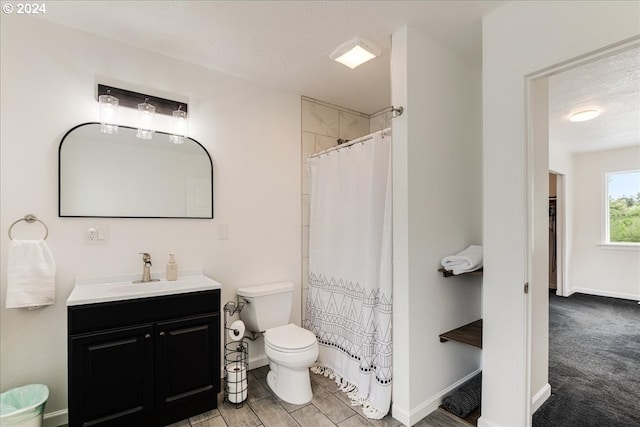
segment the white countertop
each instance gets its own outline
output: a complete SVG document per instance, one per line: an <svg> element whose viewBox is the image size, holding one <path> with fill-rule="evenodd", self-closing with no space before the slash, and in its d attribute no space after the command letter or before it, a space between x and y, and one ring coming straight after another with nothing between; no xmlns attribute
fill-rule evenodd
<svg viewBox="0 0 640 427"><path fill-rule="evenodd" d="M94 277L76 278L74 288L67 300L67 306L72 306L113 301L119 301L175 294L221 289L221 284L205 276L202 271L187 271L180 272L176 281L167 281L163 273L151 273L152 279L160 279L160 281L143 283L132 283L140 279L140 275L124 275L104 277Z"/></svg>

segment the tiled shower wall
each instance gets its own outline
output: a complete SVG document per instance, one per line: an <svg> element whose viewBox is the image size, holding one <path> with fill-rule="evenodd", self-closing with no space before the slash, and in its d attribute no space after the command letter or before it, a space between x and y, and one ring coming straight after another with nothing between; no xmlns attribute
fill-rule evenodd
<svg viewBox="0 0 640 427"><path fill-rule="evenodd" d="M370 118L370 133L372 133L391 127L391 112L386 109L371 115Z"/></svg>
<svg viewBox="0 0 640 427"><path fill-rule="evenodd" d="M302 244L302 321L307 317L305 307L308 290L309 257L309 209L310 205L307 161L311 154L336 146L338 139L351 140L361 137L389 126L388 118L389 114L380 112L371 115L333 105L302 96L302 136L301 140L302 146L302 157L301 161L302 171L302 213L303 217Z"/></svg>

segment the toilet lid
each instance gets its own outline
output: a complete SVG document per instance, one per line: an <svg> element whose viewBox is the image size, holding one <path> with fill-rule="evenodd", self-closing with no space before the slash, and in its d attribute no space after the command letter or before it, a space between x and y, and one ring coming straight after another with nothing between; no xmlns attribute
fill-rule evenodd
<svg viewBox="0 0 640 427"><path fill-rule="evenodd" d="M312 332L292 324L291 324L290 324L266 330L265 332L265 341L272 346L286 350L297 350L304 349L313 345L316 343L316 337Z"/></svg>

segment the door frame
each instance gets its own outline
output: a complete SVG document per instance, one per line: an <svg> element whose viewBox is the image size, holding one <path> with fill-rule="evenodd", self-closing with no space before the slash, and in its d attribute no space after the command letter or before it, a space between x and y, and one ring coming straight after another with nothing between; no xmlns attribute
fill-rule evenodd
<svg viewBox="0 0 640 427"><path fill-rule="evenodd" d="M525 123L526 135L524 143L525 147L525 203L526 244L525 261L527 282L530 290L545 290L547 299L531 297L525 299L525 330L527 336L525 342L525 365L527 369L525 380L525 420L530 427L533 414L551 394L551 389L548 383L548 315L544 319L534 318L535 312L548 311L548 273L538 276L539 272L534 268L539 251L536 246L536 229L544 223L548 225L548 173L550 172L548 158L548 114L543 128L547 129L546 135L541 135L539 127L543 118L537 110L540 99L548 100L548 78L554 75L635 47L640 46L640 35L589 52L524 76L525 96ZM562 246L558 246L558 253L563 253L558 259L558 284L557 295L569 296L567 281L567 255L566 251L567 235L566 218L567 196L566 180L564 174L557 174L562 178L558 190L557 206L562 212L557 214L559 229L557 235L561 236ZM546 341L547 345L547 353L543 366L546 371L547 384L537 392L531 388L533 369L533 353L535 349L533 332L534 324L547 321ZM545 188L547 197L536 197L535 191L541 187ZM546 151L547 155L546 162L540 162L540 154ZM539 307L540 301L546 301L544 307ZM544 277L542 284L537 277ZM547 212L543 218L541 212ZM548 249L548 236L546 246ZM544 181L539 177L544 176Z"/></svg>

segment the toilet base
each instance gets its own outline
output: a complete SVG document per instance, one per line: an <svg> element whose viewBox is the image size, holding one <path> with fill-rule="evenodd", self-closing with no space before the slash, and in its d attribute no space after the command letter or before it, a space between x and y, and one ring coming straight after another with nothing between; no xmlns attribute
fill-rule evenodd
<svg viewBox="0 0 640 427"><path fill-rule="evenodd" d="M279 398L288 403L297 405L309 403L313 397L310 380L309 369L292 369L284 367L273 362L270 362L271 369L267 375L267 383L272 390Z"/></svg>

